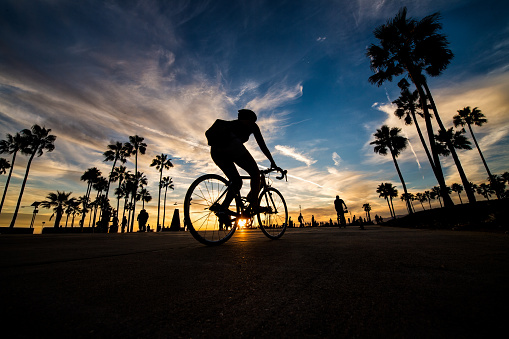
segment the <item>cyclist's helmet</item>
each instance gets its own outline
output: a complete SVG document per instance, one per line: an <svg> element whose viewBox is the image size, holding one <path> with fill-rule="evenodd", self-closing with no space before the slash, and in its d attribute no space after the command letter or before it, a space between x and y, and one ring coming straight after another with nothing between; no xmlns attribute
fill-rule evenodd
<svg viewBox="0 0 509 339"><path fill-rule="evenodd" d="M241 120L249 120L255 122L256 122L257 118L256 114L252 110L246 109L241 109L239 110L238 111L238 119Z"/></svg>

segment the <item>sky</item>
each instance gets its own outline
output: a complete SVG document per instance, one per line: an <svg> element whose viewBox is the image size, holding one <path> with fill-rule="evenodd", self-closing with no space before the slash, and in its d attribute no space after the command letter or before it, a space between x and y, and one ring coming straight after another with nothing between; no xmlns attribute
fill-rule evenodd
<svg viewBox="0 0 509 339"><path fill-rule="evenodd" d="M274 180L273 185L285 195L293 221L301 212L308 223L313 216L320 222L335 218L333 200L337 194L346 202L351 215L365 215L361 205L370 203L373 215L390 216L387 204L375 191L380 182L390 182L404 193L391 157L375 154L370 143L376 130L384 124L401 128L410 145L397 159L410 193L424 192L437 184L414 126L407 126L395 117L392 102L399 97L398 79L378 87L367 82L372 73L365 49L371 44L377 44L372 31L394 16L403 5L408 8L408 16L418 19L440 11L443 32L448 38L454 58L441 76L427 79L445 127L452 127L452 117L465 106L478 107L486 116L489 123L473 129L492 172L500 175L509 169L509 2L501 0L406 0L228 1L224 0L116 1L2 0L0 6L0 139L36 124L49 128L56 137L55 150L33 161L21 206L44 200L49 192L65 191L77 197L85 193L86 183L79 179L86 169L97 166L106 177L113 164L104 161L103 153L112 141L126 142L131 135L145 137L147 152L139 157L139 168L148 178L148 189L154 199L145 207L150 215L149 224L156 225L158 171L149 164L160 153L168 154L175 166L162 174L173 179L175 190L168 192L165 226L170 223L173 209L182 207L185 192L194 179L205 173L221 173L211 160L204 133L216 119L235 119L239 108L250 108L258 114L258 124L277 164L289 171L288 182ZM28 157L18 156L0 220L2 226L8 226L18 196ZM477 150L458 151L468 179L474 183L486 182L487 176ZM461 182L451 158L442 158L447 185ZM252 137L246 145L262 168L269 165ZM52 211L41 209L35 224L53 225L48 219ZM18 226L28 225L32 209L23 207ZM395 202L396 214L406 214L405 205L398 197ZM2 193L7 176L2 174L0 184ZM125 166L134 171L133 161L129 159Z"/></svg>

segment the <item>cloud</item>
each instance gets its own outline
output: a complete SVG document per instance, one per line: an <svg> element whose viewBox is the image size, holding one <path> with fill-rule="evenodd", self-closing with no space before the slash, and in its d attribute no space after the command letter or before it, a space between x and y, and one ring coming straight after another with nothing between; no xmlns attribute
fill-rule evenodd
<svg viewBox="0 0 509 339"><path fill-rule="evenodd" d="M341 162L342 159L341 158L336 152L333 152L332 156L332 160L333 160L335 166L339 166Z"/></svg>
<svg viewBox="0 0 509 339"><path fill-rule="evenodd" d="M310 166L315 163L317 161L299 152L294 148L289 146L277 145L276 144L275 149L281 154L292 158L296 160L304 163L308 166Z"/></svg>
<svg viewBox="0 0 509 339"><path fill-rule="evenodd" d="M248 102L246 107L255 111L255 112L272 110L290 102L302 96L303 92L303 86L299 83L293 86L294 87L289 87L281 83L279 83L270 87L266 94L261 97L255 98Z"/></svg>

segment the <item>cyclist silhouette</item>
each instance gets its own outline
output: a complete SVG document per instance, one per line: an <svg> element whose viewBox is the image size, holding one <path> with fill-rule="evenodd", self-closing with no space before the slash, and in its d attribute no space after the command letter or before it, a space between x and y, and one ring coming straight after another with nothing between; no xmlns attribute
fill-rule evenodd
<svg viewBox="0 0 509 339"><path fill-rule="evenodd" d="M225 198L222 204L223 208L227 209L237 192L239 192L242 186L242 179L235 165L245 170L251 176L250 185L250 191L247 197L247 201L250 205L251 209L256 208L260 186L260 172L254 159L244 145L253 133L260 149L270 162L272 168L278 168L269 151L266 145L260 130L256 123L257 117L255 113L251 110L245 109L239 109L237 120L228 121L217 119L211 127L205 133L209 144L211 147L211 157L215 164L222 170L229 180L233 189L229 189Z"/></svg>
<svg viewBox="0 0 509 339"><path fill-rule="evenodd" d="M348 212L347 209L348 209L346 205L342 199L341 200L337 194L335 201L334 199L335 211L337 212L338 224L340 228L342 227L346 228L346 221L344 215L344 214ZM344 210L343 208L344 205Z"/></svg>

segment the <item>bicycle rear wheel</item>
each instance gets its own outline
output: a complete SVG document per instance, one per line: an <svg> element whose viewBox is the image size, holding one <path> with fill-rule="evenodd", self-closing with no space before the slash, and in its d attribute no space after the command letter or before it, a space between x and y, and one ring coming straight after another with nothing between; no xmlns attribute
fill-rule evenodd
<svg viewBox="0 0 509 339"><path fill-rule="evenodd" d="M270 239L278 239L285 233L288 223L288 212L285 200L280 192L276 189L272 187L269 187L263 190L259 198L259 211L257 215L259 225L263 233Z"/></svg>
<svg viewBox="0 0 509 339"><path fill-rule="evenodd" d="M224 216L220 221L216 213L210 209L213 205L218 206L224 201L228 187L228 181L219 175L209 174L200 177L193 182L187 191L184 202L184 222L188 229L195 239L204 244L209 245L219 245L229 240L236 230L236 220L228 216L226 223ZM239 212L240 205L237 196L230 205L230 210Z"/></svg>

